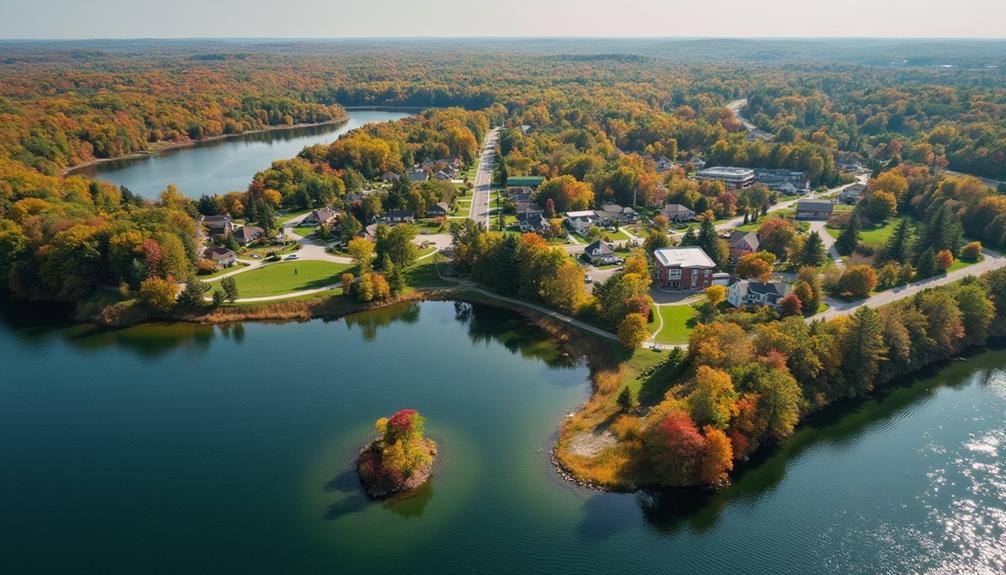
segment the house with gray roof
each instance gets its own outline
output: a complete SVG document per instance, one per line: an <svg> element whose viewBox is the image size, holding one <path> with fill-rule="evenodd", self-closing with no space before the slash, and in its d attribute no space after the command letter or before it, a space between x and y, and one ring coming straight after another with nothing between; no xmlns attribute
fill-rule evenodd
<svg viewBox="0 0 1006 575"><path fill-rule="evenodd" d="M779 301L789 293L789 286L781 282L764 282L749 280L740 280L729 286L727 300L733 306L739 308L746 305L752 306L757 305L767 305L778 308Z"/></svg>

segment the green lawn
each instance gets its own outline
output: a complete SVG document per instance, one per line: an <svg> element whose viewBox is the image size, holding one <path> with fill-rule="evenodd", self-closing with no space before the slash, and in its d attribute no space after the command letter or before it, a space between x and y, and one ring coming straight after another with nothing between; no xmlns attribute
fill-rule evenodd
<svg viewBox="0 0 1006 575"><path fill-rule="evenodd" d="M292 228L294 233L302 237L307 237L311 235L315 232L316 226L296 226Z"/></svg>
<svg viewBox="0 0 1006 575"><path fill-rule="evenodd" d="M278 295L296 291L315 289L338 284L340 274L350 269L352 265L312 260L310 261L284 261L273 264L235 276L240 298L262 297Z"/></svg>
<svg viewBox="0 0 1006 575"><path fill-rule="evenodd" d="M663 327L657 334L655 339L657 343L672 344L686 343L693 328L689 323L698 314L692 305L666 305L657 307L663 321Z"/></svg>
<svg viewBox="0 0 1006 575"><path fill-rule="evenodd" d="M276 220L277 226L281 226L288 221L298 216L303 214L310 213L311 210L295 210L281 215L277 215Z"/></svg>
<svg viewBox="0 0 1006 575"><path fill-rule="evenodd" d="M876 249L883 248L903 218L894 218L887 221L884 225L869 229L862 230L860 234L860 243L871 246ZM833 229L829 227L827 230L832 237L837 239L841 233L841 229Z"/></svg>

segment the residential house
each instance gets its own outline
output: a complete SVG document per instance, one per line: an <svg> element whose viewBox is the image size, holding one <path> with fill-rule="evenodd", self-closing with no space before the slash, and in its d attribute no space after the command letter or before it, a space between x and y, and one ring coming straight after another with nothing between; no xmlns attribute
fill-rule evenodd
<svg viewBox="0 0 1006 575"><path fill-rule="evenodd" d="M525 233L530 232L538 233L544 235L549 235L551 232L551 225L540 210L529 210L517 214L517 222L520 227L521 232Z"/></svg>
<svg viewBox="0 0 1006 575"><path fill-rule="evenodd" d="M834 203L828 200L804 199L799 199L796 204L796 218L805 220L810 219L820 220L822 219L826 220L830 218L834 209Z"/></svg>
<svg viewBox="0 0 1006 575"><path fill-rule="evenodd" d="M264 237L265 233L261 227L255 226L245 225L234 231L234 236L239 245L246 246Z"/></svg>
<svg viewBox="0 0 1006 575"><path fill-rule="evenodd" d="M376 241L376 230L380 224L375 223L367 226L357 234L357 237L368 239L372 241Z"/></svg>
<svg viewBox="0 0 1006 575"><path fill-rule="evenodd" d="M755 181L755 175L754 170L746 168L722 166L718 166L699 170L695 175L695 178L701 181L716 180L723 182L726 187L738 189L749 186Z"/></svg>
<svg viewBox="0 0 1006 575"><path fill-rule="evenodd" d="M624 224L635 223L638 219L638 214L630 207L623 207L617 204L604 204L598 214L600 216L613 219L620 224Z"/></svg>
<svg viewBox="0 0 1006 575"><path fill-rule="evenodd" d="M421 161L420 166L424 171L432 169L435 165L435 161L430 157L426 157Z"/></svg>
<svg viewBox="0 0 1006 575"><path fill-rule="evenodd" d="M412 223L414 220L414 216L412 212L407 210L389 210L384 213L382 218L385 223Z"/></svg>
<svg viewBox="0 0 1006 575"><path fill-rule="evenodd" d="M867 188L866 184L856 183L845 187L839 194L839 200L846 204L856 204L861 199Z"/></svg>
<svg viewBox="0 0 1006 575"><path fill-rule="evenodd" d="M659 288L666 290L677 290L700 291L712 285L716 265L700 246L687 246L674 248L663 248L654 251L654 272Z"/></svg>
<svg viewBox="0 0 1006 575"><path fill-rule="evenodd" d="M693 156L688 162L692 165L694 169L699 170L704 169L707 163L701 158L697 156Z"/></svg>
<svg viewBox="0 0 1006 575"><path fill-rule="evenodd" d="M525 186L516 186L507 188L508 199L515 204L521 201L532 201L535 194L532 188Z"/></svg>
<svg viewBox="0 0 1006 575"><path fill-rule="evenodd" d="M409 171L408 175L410 182L415 183L422 183L428 181L429 177L426 171L419 169L421 170L413 170Z"/></svg>
<svg viewBox="0 0 1006 575"><path fill-rule="evenodd" d="M664 173L670 171L676 167L675 163L665 156L662 156L656 160L656 164L655 169L657 173Z"/></svg>
<svg viewBox="0 0 1006 575"><path fill-rule="evenodd" d="M447 217L450 211L450 206L445 202L439 202L429 207L426 212L427 217Z"/></svg>
<svg viewBox="0 0 1006 575"><path fill-rule="evenodd" d="M204 259L210 260L222 267L225 268L231 267L237 260L237 254L233 251L229 249L221 247L210 247L205 250L203 255Z"/></svg>
<svg viewBox="0 0 1006 575"><path fill-rule="evenodd" d="M230 215L211 215L209 216L202 216L201 223L206 229L210 236L216 239L223 238L234 231L234 226Z"/></svg>
<svg viewBox="0 0 1006 575"><path fill-rule="evenodd" d="M679 204L667 204L662 208L660 213L666 217L671 223L681 223L691 221L695 218L695 212L683 205Z"/></svg>
<svg viewBox="0 0 1006 575"><path fill-rule="evenodd" d="M386 183L392 183L400 179L399 175L391 171L387 171L381 176L381 180Z"/></svg>
<svg viewBox="0 0 1006 575"><path fill-rule="evenodd" d="M566 223L575 232L582 236L586 236L589 230L598 220L596 213L592 210L587 210L583 211L577 211L567 212L566 217Z"/></svg>
<svg viewBox="0 0 1006 575"><path fill-rule="evenodd" d="M612 245L602 240L598 240L588 245L585 249L584 253L593 265L608 265L616 262L616 258Z"/></svg>
<svg viewBox="0 0 1006 575"><path fill-rule="evenodd" d="M338 210L328 207L324 207L313 211L302 220L302 225L309 226L329 225L335 222L339 214Z"/></svg>
<svg viewBox="0 0 1006 575"><path fill-rule="evenodd" d="M754 232L737 231L732 232L727 241L729 248L729 259L731 263L735 263L744 256L758 251L760 244L759 236Z"/></svg>
<svg viewBox="0 0 1006 575"><path fill-rule="evenodd" d="M778 308L779 302L789 291L789 286L781 282L763 282L751 280L740 280L729 286L727 300L733 306L739 308L745 305L767 305Z"/></svg>
<svg viewBox="0 0 1006 575"><path fill-rule="evenodd" d="M442 181L449 181L452 179L452 175L443 170L440 170L435 173L433 177L437 180Z"/></svg>

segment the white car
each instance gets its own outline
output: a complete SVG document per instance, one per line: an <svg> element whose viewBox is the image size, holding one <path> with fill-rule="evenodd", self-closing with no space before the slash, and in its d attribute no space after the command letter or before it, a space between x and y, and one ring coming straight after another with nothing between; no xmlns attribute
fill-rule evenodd
<svg viewBox="0 0 1006 575"><path fill-rule="evenodd" d="M290 254L284 259L289 260L297 260L299 259L299 255L295 254Z"/></svg>
<svg viewBox="0 0 1006 575"><path fill-rule="evenodd" d="M584 278L584 282L587 284L589 284L593 282L592 278L590 274L585 274Z"/></svg>

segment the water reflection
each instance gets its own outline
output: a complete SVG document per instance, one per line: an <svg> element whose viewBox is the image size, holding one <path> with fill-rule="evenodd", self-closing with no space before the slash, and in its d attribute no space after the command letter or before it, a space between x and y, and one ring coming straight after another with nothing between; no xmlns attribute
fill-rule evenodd
<svg viewBox="0 0 1006 575"><path fill-rule="evenodd" d="M391 325L397 322L402 322L408 324L416 324L419 320L421 305L417 302L409 302L387 307L349 315L344 318L345 325L351 329L359 327L365 340L370 341L375 340L380 329Z"/></svg>
<svg viewBox="0 0 1006 575"><path fill-rule="evenodd" d="M522 357L540 360L552 368L574 368L579 366L583 355L569 352L538 329L529 329L529 325L522 315L498 307L454 301L455 319L468 327L468 335L474 343L483 343L487 345L496 342L501 344L509 351Z"/></svg>

